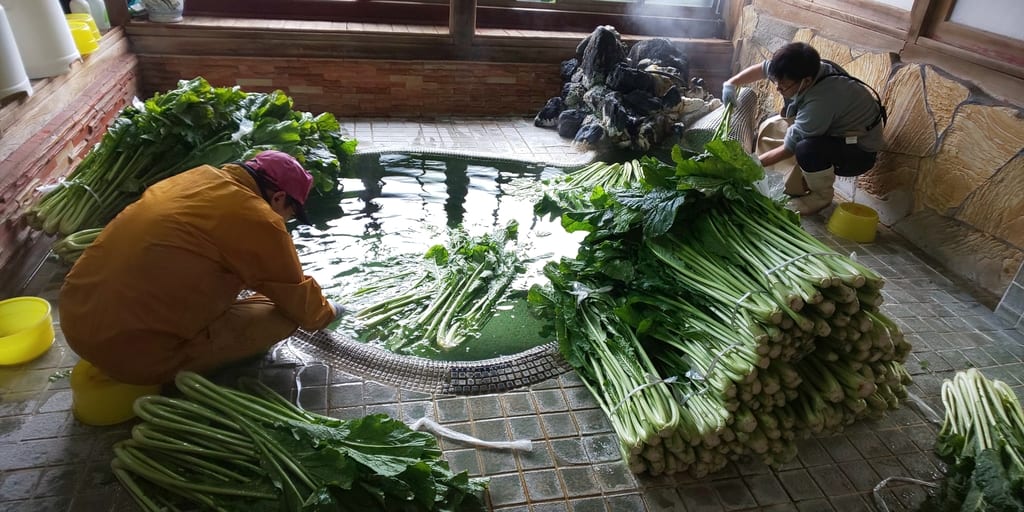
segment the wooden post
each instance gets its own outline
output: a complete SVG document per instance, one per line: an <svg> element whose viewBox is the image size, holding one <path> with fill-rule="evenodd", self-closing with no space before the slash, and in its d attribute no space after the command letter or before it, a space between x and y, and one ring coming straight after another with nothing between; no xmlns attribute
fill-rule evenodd
<svg viewBox="0 0 1024 512"><path fill-rule="evenodd" d="M105 0L108 18L112 27L123 26L127 25L131 19L126 0Z"/></svg>
<svg viewBox="0 0 1024 512"><path fill-rule="evenodd" d="M467 48L472 45L476 23L476 18L477 0L450 0L449 27L449 33L453 42L457 48Z"/></svg>

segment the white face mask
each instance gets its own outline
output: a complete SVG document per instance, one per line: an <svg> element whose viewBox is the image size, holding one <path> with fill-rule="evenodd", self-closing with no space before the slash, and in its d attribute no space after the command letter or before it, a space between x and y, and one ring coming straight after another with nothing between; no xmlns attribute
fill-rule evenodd
<svg viewBox="0 0 1024 512"><path fill-rule="evenodd" d="M794 121L797 111L794 99L807 90L812 84L805 85L807 78L801 80L798 84L794 86L797 90L788 98L784 99L784 106L780 115L790 123Z"/></svg>

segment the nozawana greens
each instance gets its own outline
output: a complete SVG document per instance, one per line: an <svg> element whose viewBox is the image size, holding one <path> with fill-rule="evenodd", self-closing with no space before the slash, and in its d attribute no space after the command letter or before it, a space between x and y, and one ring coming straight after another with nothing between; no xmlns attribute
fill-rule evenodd
<svg viewBox="0 0 1024 512"><path fill-rule="evenodd" d="M1003 381L987 379L979 370L971 368L956 374L942 383L941 392L945 413L944 421L936 439L935 450L948 465L946 477L941 483L937 494L928 498L922 506L921 511L962 512L1024 512L1024 410L1012 389Z"/></svg>
<svg viewBox="0 0 1024 512"><path fill-rule="evenodd" d="M354 299L369 303L356 311L357 328L363 336L381 341L393 352L422 355L433 350L449 351L478 334L494 315L494 307L508 297L510 285L524 270L515 246L519 224L512 222L502 228L480 236L471 236L461 228L450 230L448 244L437 244L428 249L418 265L408 265L403 269L382 277L367 275L361 278L373 281L356 291Z"/></svg>
<svg viewBox="0 0 1024 512"><path fill-rule="evenodd" d="M870 269L830 249L800 228L798 217L758 191L754 183L763 177L763 169L739 144L719 137L697 155L674 150L674 166L648 157L613 168L628 169L636 178L623 184L606 175L614 164L589 166L582 176L553 180L535 207L538 214L558 215L565 230L587 232L576 257L549 263L544 269L550 283L531 287L528 300L538 315L549 320L561 351L601 404L619 435L623 456L635 472L706 474L743 455L756 455L769 464L782 464L796 455L795 440L803 436L838 431L859 418L879 416L900 404L910 377L901 364L910 349L896 325L880 312L882 279Z"/></svg>
<svg viewBox="0 0 1024 512"><path fill-rule="evenodd" d="M341 420L316 414L298 408L258 381L242 380L244 391L218 386L193 373L181 372L174 381L184 397L145 396L135 401L134 408L142 422L133 428L131 438L114 444L113 472L144 511L184 510L254 511L436 511L465 512L483 511L482 494L487 481L450 472L433 435L414 431L401 422L380 414L352 420Z"/></svg>
<svg viewBox="0 0 1024 512"><path fill-rule="evenodd" d="M163 179L204 164L216 166L250 157L263 150L274 149L291 154L313 175L317 194L332 194L337 188L345 165L355 150L356 141L342 135L340 125L331 113L313 114L292 109L292 100L279 90L269 93L246 93L237 87L215 88L201 78L179 82L178 88L126 106L113 121L102 138L59 186L46 193L26 214L30 226L48 233L66 236L82 230L101 228L126 206L137 199L147 187Z"/></svg>

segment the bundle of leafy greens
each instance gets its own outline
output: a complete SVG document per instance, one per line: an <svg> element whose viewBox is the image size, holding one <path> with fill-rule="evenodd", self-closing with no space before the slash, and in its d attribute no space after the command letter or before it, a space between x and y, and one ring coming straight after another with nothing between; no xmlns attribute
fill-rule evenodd
<svg viewBox="0 0 1024 512"><path fill-rule="evenodd" d="M177 88L124 108L114 120L103 137L60 185L44 195L26 214L30 225L47 233L66 236L81 230L102 227L126 206L137 199L147 187L163 179L203 164L216 166L250 157L263 150L274 149L294 155L313 176L318 196L336 191L346 163L355 150L356 140L343 137L338 121L329 113L316 115L292 109L292 100L280 91L269 93L245 93L237 87L215 88L201 77L186 81L180 81Z"/></svg>
<svg viewBox="0 0 1024 512"><path fill-rule="evenodd" d="M354 313L363 336L383 341L388 349L397 353L419 353L425 344L435 349L449 350L476 336L493 316L495 306L507 297L510 284L525 270L515 247L519 223L511 222L503 228L480 236L471 236L460 228L450 230L448 243L435 245L426 251L421 266L397 273L358 290L355 297L371 303Z"/></svg>
<svg viewBox="0 0 1024 512"><path fill-rule="evenodd" d="M193 373L183 372L176 377L176 385L185 398L171 398L155 395L139 398L133 407L142 421L133 428L131 438L114 444L113 472L143 511L195 510L300 511L477 511L486 510L481 500L486 481L450 472L433 437L380 414L344 421L301 410L256 380L241 381L248 392L218 386Z"/></svg>
<svg viewBox="0 0 1024 512"><path fill-rule="evenodd" d="M948 465L947 474L936 495L928 497L920 510L950 512L959 511L1024 512L1024 410L1010 386L1001 381L988 379L977 369L972 368L958 373L942 383L942 399L946 410L943 424L936 441L935 450Z"/></svg>
<svg viewBox="0 0 1024 512"><path fill-rule="evenodd" d="M635 170L637 178L624 186L603 178L611 186L571 187L565 184L583 182L570 176L555 182L534 207L539 214L558 215L565 230L587 232L576 257L550 263L544 268L550 283L532 287L528 298L537 315L550 319L561 350L610 416L632 470L654 474L688 471L698 477L723 467L730 459L753 453L769 464L781 464L796 455L795 439L822 432L836 432L861 417L879 415L899 405L910 377L901 364L910 348L893 322L880 313L882 279L871 270L825 246L799 227L799 217L757 190L755 182L763 178L763 167L735 141L723 139L722 130L698 155L674 148L672 165L647 157L621 167Z"/></svg>

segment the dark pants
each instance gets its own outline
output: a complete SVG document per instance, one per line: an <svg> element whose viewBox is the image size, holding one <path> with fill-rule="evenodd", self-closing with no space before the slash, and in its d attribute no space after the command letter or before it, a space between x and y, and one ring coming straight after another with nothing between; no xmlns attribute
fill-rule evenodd
<svg viewBox="0 0 1024 512"><path fill-rule="evenodd" d="M833 166L836 175L848 177L857 176L865 173L873 167L876 161L876 153L862 150L855 144L846 144L844 138L836 137L821 136L804 139L798 142L796 146L795 156L800 167L806 174L821 171Z"/></svg>

